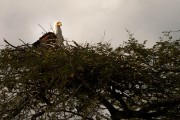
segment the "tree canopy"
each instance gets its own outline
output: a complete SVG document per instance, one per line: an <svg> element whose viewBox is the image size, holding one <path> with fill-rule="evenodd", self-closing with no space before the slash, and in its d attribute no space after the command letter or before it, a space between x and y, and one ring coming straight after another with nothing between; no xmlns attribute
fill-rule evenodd
<svg viewBox="0 0 180 120"><path fill-rule="evenodd" d="M82 45L72 42L75 44L68 44L64 46L52 45L46 45L39 47L33 47L30 45L26 44L19 46L8 45L4 48L0 50L0 119L4 120L19 119L23 119L40 120L44 119L49 120L68 120L73 119L106 120L110 119L114 120L127 119L180 119L180 44L179 40L172 40L172 37L165 41L162 40L156 43L153 47L149 48L145 47L146 42L140 44L131 34L129 40L122 45L113 49L109 43L97 43L96 45L86 44Z"/></svg>

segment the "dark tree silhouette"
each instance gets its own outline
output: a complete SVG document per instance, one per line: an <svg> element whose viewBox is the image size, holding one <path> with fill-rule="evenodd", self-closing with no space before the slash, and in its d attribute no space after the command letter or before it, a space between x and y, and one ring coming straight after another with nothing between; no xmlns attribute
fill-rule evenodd
<svg viewBox="0 0 180 120"><path fill-rule="evenodd" d="M0 116L2 120L19 119L32 119L30 120L51 119L86 119L93 120L110 119L114 120L127 119L180 119L180 44L178 40L172 40L171 36L169 40L157 42L152 48L145 48L145 42L141 45L131 34L129 40L124 45L114 49L107 43L99 43L96 45L80 45L74 42L74 44L62 46L50 45L46 45L36 48L26 44L19 46L8 45L0 51Z"/></svg>

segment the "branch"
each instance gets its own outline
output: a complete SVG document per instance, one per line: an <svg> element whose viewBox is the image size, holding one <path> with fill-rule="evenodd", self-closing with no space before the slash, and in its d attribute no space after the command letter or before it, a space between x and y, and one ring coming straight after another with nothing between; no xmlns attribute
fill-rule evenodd
<svg viewBox="0 0 180 120"><path fill-rule="evenodd" d="M172 110L174 106L175 108L175 106L180 104L180 98L173 100L162 102L157 103L149 105L149 106L143 108L138 111L131 111L133 110L125 111L126 110L122 111L118 110L109 102L104 98L100 99L99 97L100 102L108 109L111 115L112 120L126 119L135 118L151 119L152 117L165 116L165 115L171 108ZM153 112L150 111L155 111ZM122 101L121 102L122 104Z"/></svg>
<svg viewBox="0 0 180 120"><path fill-rule="evenodd" d="M170 108L170 109L175 106L179 104L180 104L180 98L177 99L171 100L157 103L153 104L151 104L148 106L141 109L140 108L140 112L148 112L155 109L159 109L163 107L164 107L163 111L165 108Z"/></svg>
<svg viewBox="0 0 180 120"><path fill-rule="evenodd" d="M37 113L32 116L31 120L36 120L37 117L41 116L45 113L44 109L43 111Z"/></svg>
<svg viewBox="0 0 180 120"><path fill-rule="evenodd" d="M63 110L64 112L71 113L78 116L83 117L83 115L82 114L71 111L67 110ZM93 120L93 118L85 117L87 120Z"/></svg>
<svg viewBox="0 0 180 120"><path fill-rule="evenodd" d="M130 110L127 105L123 99L120 94L116 93L115 91L111 91L112 96L117 100L119 101L119 102L122 106L125 111L130 111Z"/></svg>
<svg viewBox="0 0 180 120"><path fill-rule="evenodd" d="M56 32L54 31L52 26L49 22L51 28L50 28L53 32L54 33Z"/></svg>
<svg viewBox="0 0 180 120"><path fill-rule="evenodd" d="M19 39L25 46L26 44L23 40Z"/></svg>
<svg viewBox="0 0 180 120"><path fill-rule="evenodd" d="M39 28L42 28L45 32L46 33L48 32L39 24L37 25L41 27Z"/></svg>
<svg viewBox="0 0 180 120"><path fill-rule="evenodd" d="M107 108L111 115L112 117L112 113L113 114L117 113L118 110L108 101L104 98L102 97L103 98L99 98L99 101Z"/></svg>
<svg viewBox="0 0 180 120"><path fill-rule="evenodd" d="M3 38L5 43L6 43L12 47L14 48L18 48L15 46L14 46L8 42L5 38Z"/></svg>
<svg viewBox="0 0 180 120"><path fill-rule="evenodd" d="M154 71L152 72L154 73L158 73L167 72L165 73L172 72L176 73L180 72L180 69L160 69L162 70Z"/></svg>
<svg viewBox="0 0 180 120"><path fill-rule="evenodd" d="M29 104L30 100L28 97L26 97L22 99L16 107L17 108L13 109L13 111L9 114L12 114L4 118L9 120L11 119L14 119L19 113L20 115L20 113L24 107L28 104Z"/></svg>
<svg viewBox="0 0 180 120"><path fill-rule="evenodd" d="M78 42L73 41L72 41L77 47L84 48L77 43Z"/></svg>

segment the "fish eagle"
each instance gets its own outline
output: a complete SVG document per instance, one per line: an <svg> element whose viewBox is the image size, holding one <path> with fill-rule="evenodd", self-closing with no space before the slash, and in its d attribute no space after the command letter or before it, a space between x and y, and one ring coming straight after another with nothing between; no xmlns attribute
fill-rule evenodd
<svg viewBox="0 0 180 120"><path fill-rule="evenodd" d="M36 47L40 46L44 44L56 43L58 45L63 45L64 38L63 37L61 28L62 24L62 23L58 21L59 22L54 22L53 32L49 32L45 33L42 37L38 38L40 39L38 40L32 44L35 48Z"/></svg>

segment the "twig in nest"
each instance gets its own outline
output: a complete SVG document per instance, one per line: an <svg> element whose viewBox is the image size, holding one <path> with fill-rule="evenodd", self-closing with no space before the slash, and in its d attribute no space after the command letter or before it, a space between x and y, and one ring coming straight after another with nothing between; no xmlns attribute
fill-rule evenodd
<svg viewBox="0 0 180 120"><path fill-rule="evenodd" d="M83 47L81 46L73 40L72 42L78 47Z"/></svg>
<svg viewBox="0 0 180 120"><path fill-rule="evenodd" d="M17 47L11 44L4 38L3 38L5 43L6 43L12 47L14 48L18 48Z"/></svg>
<svg viewBox="0 0 180 120"><path fill-rule="evenodd" d="M23 46L30 47L29 44L24 42L23 40L19 39L24 45L20 45Z"/></svg>
<svg viewBox="0 0 180 120"><path fill-rule="evenodd" d="M68 39L68 38L65 38L64 41L67 42L73 42L69 40Z"/></svg>
<svg viewBox="0 0 180 120"><path fill-rule="evenodd" d="M49 22L51 28L50 28L53 32L54 33L56 32L54 31L52 26Z"/></svg>
<svg viewBox="0 0 180 120"><path fill-rule="evenodd" d="M36 120L36 118L41 116L46 112L44 110L40 112L38 112L32 116L31 120Z"/></svg>
<svg viewBox="0 0 180 120"><path fill-rule="evenodd" d="M101 42L103 42L106 34L105 30L104 32L101 40Z"/></svg>
<svg viewBox="0 0 180 120"><path fill-rule="evenodd" d="M45 31L46 34L48 32L39 24L38 24L40 27L41 28Z"/></svg>
<svg viewBox="0 0 180 120"><path fill-rule="evenodd" d="M23 40L19 39L22 43L26 45L26 44Z"/></svg>

